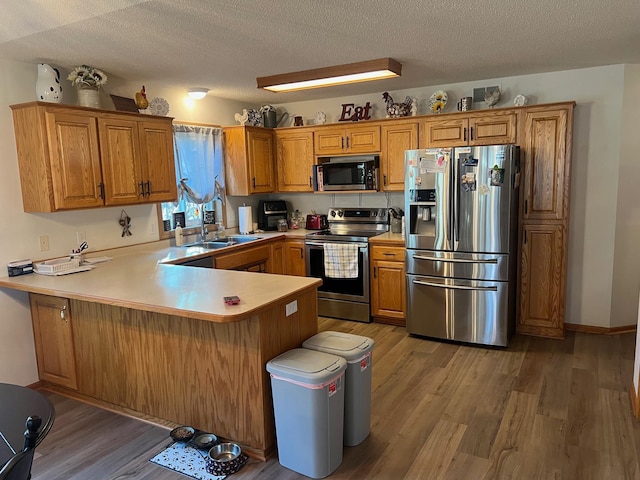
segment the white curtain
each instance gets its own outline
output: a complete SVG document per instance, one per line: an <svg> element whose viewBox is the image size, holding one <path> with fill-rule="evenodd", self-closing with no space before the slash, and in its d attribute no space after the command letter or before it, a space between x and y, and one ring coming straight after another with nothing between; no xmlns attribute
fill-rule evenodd
<svg viewBox="0 0 640 480"><path fill-rule="evenodd" d="M223 132L221 128L188 125L176 123L173 128L174 132L175 158L179 197L179 202L186 196L189 201L196 204L205 204L215 199L225 201L223 196L225 182L223 156Z"/></svg>

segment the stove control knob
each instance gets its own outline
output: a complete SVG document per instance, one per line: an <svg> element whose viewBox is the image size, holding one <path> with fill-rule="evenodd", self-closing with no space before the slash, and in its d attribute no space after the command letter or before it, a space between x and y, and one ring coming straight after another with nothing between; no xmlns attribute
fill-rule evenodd
<svg viewBox="0 0 640 480"><path fill-rule="evenodd" d="M342 210L339 210L338 212L338 216L341 217L343 217L344 214Z"/></svg>
<svg viewBox="0 0 640 480"><path fill-rule="evenodd" d="M336 215L336 214L335 210L330 210L330 216L335 217Z"/></svg>

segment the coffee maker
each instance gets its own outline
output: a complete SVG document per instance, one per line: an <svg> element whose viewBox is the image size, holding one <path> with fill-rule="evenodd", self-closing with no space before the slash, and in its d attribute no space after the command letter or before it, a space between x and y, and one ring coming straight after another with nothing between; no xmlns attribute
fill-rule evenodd
<svg viewBox="0 0 640 480"><path fill-rule="evenodd" d="M287 222L288 218L288 212L286 202L283 200L260 200L258 206L258 229L265 231L273 231L277 230L279 220L283 219Z"/></svg>

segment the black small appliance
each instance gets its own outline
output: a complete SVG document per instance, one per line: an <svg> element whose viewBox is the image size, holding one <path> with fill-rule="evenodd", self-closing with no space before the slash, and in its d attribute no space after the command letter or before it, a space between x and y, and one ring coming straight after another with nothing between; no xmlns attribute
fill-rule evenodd
<svg viewBox="0 0 640 480"><path fill-rule="evenodd" d="M283 219L288 220L288 212L286 202L283 200L260 200L258 207L258 229L265 231L273 231L277 230L278 220Z"/></svg>

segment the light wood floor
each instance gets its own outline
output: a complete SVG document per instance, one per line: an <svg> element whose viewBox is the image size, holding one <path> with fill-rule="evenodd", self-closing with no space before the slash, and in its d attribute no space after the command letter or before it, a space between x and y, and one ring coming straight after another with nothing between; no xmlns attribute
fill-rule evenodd
<svg viewBox="0 0 640 480"><path fill-rule="evenodd" d="M401 327L320 319L320 329L344 331L371 337L377 342L374 351L371 434L360 446L345 448L343 462L330 479L464 479L542 479L640 480L640 423L631 415L628 390L632 381L635 334L604 336L568 332L564 341L515 336L507 350L479 348L429 341L408 336ZM33 480L97 480L130 479L185 480L184 476L147 462L170 442L166 430L50 393L58 414L51 432L37 450L33 468ZM252 460L231 480L291 480L308 478L281 467L276 459L265 463Z"/></svg>

